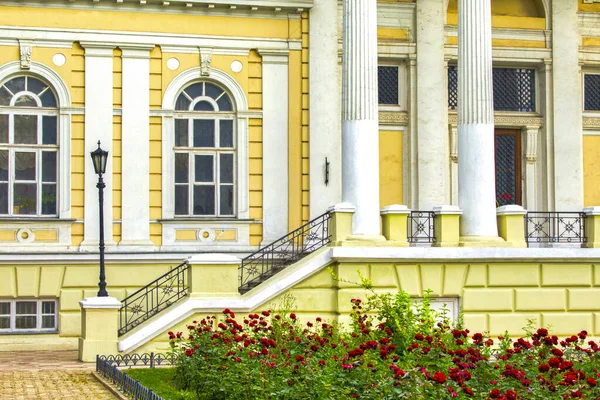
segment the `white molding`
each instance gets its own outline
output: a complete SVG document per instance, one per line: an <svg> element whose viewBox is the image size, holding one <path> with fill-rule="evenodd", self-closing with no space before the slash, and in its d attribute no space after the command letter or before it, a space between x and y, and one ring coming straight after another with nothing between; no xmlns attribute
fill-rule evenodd
<svg viewBox="0 0 600 400"><path fill-rule="evenodd" d="M174 158L173 154L174 140L174 109L177 96L186 85L196 80L211 81L223 86L232 96L234 101L237 125L235 134L237 138L236 148L237 180L236 204L237 208L236 214L238 219L249 219L249 213L248 132L248 102L243 89L235 79L223 71L211 67L210 76L206 77L201 75L200 67L194 67L183 72L176 76L164 92L162 107L164 112L162 121L162 217L166 220L174 219ZM175 245L175 236L174 229L181 221L173 220L173 222L163 221L163 247ZM247 246L249 242L249 227L240 227L240 232L243 236L238 236L238 242L240 246ZM201 221L197 225L204 225Z"/></svg>
<svg viewBox="0 0 600 400"><path fill-rule="evenodd" d="M549 31L545 30L524 29L508 28L492 28L492 39L513 40L540 41L545 42ZM458 27L456 26L446 25L446 32L448 37L458 37Z"/></svg>
<svg viewBox="0 0 600 400"><path fill-rule="evenodd" d="M89 298L85 298L81 301L79 303L82 309L117 309L121 308L121 302L113 297L91 297Z"/></svg>
<svg viewBox="0 0 600 400"><path fill-rule="evenodd" d="M168 251L186 249L190 251L244 251L250 247L250 226L251 221L235 221L201 220L193 219L189 221L179 220L161 220L162 226L162 242L161 251ZM236 230L236 239L232 241L219 241L218 238L211 235L209 240L202 240L176 241L176 230L206 230L210 232Z"/></svg>
<svg viewBox="0 0 600 400"><path fill-rule="evenodd" d="M262 96L263 100L262 151L263 169L262 173L263 219L262 244L268 244L280 238L288 233L288 214L289 185L288 162L289 80L288 51L275 51L259 50L262 60Z"/></svg>
<svg viewBox="0 0 600 400"><path fill-rule="evenodd" d="M353 213L356 211L356 207L350 203L346 202L342 203L339 203L329 207L326 212L337 213Z"/></svg>
<svg viewBox="0 0 600 400"><path fill-rule="evenodd" d="M59 154L58 213L60 218L71 218L71 116L62 112L63 108L67 109L71 107L71 99L68 87L59 74L49 67L43 64L32 61L29 69L26 73L21 70L19 61L13 61L0 66L0 82L14 75L20 75L25 74L36 75L47 81L56 93L59 110L58 122Z"/></svg>
<svg viewBox="0 0 600 400"><path fill-rule="evenodd" d="M210 254L200 254L192 256L186 260L189 265L211 265L209 264L218 265L237 265L241 264L241 259L235 256L227 254L212 253Z"/></svg>
<svg viewBox="0 0 600 400"><path fill-rule="evenodd" d="M458 206L454 205L439 205L441 206L436 206L432 208L432 210L435 214L436 215L462 215L462 211Z"/></svg>
<svg viewBox="0 0 600 400"><path fill-rule="evenodd" d="M396 204L388 206L382 208L380 212L381 215L397 215L399 214L404 215L408 215L412 212L411 211L406 205L401 205Z"/></svg>
<svg viewBox="0 0 600 400"><path fill-rule="evenodd" d="M118 246L153 246L150 237L149 215L150 211L150 190L149 179L140 179L150 176L149 165L150 158L149 153L150 95L150 46L137 46L135 47L122 47L122 111L121 156L122 168L121 177L122 181L121 196L122 221L121 226L121 240Z"/></svg>
<svg viewBox="0 0 600 400"><path fill-rule="evenodd" d="M525 215L527 214L527 210L526 210L522 207L518 205L506 205L501 207L497 208L496 212L497 216L510 215Z"/></svg>

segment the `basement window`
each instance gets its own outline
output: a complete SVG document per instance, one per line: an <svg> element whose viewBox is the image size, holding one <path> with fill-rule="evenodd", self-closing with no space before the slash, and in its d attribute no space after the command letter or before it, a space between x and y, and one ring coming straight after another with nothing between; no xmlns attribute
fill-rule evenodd
<svg viewBox="0 0 600 400"><path fill-rule="evenodd" d="M57 328L57 301L45 299L19 299L17 300L0 300L0 333L20 333L49 332L56 332Z"/></svg>

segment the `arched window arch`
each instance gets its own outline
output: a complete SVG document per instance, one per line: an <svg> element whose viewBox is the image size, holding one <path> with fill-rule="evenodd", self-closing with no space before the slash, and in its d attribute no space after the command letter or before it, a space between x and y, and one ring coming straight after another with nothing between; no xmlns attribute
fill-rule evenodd
<svg viewBox="0 0 600 400"><path fill-rule="evenodd" d="M16 216L20 215L37 216L58 216L58 182L59 170L58 166L59 134L58 123L59 113L56 94L50 84L36 76L28 75L19 75L0 81L0 215Z"/></svg>
<svg viewBox="0 0 600 400"><path fill-rule="evenodd" d="M236 120L234 104L230 95L223 87L208 81L197 81L186 86L178 95L175 104L174 139L175 169L174 212L175 216L236 217Z"/></svg>

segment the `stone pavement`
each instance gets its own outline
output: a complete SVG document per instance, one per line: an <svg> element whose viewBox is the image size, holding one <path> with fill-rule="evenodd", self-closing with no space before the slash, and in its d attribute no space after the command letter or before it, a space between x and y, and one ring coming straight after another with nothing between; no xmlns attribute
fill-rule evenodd
<svg viewBox="0 0 600 400"><path fill-rule="evenodd" d="M91 375L95 368L95 364L77 362L77 351L29 351L27 352L0 352L0 400L35 400L39 399L58 400L113 400L117 398Z"/></svg>

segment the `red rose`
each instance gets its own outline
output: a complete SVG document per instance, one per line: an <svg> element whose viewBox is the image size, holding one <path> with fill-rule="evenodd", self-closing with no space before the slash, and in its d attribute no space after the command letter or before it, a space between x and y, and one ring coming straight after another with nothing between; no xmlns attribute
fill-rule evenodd
<svg viewBox="0 0 600 400"><path fill-rule="evenodd" d="M505 394L506 399L510 400L514 400L517 399L517 393L511 390L507 390Z"/></svg>
<svg viewBox="0 0 600 400"><path fill-rule="evenodd" d="M294 320L296 319L296 314L292 313L291 312L290 317L293 321Z"/></svg>
<svg viewBox="0 0 600 400"><path fill-rule="evenodd" d="M444 373L438 371L438 372L435 373L432 378L433 380L434 381L441 384L445 383L447 379Z"/></svg>
<svg viewBox="0 0 600 400"><path fill-rule="evenodd" d="M588 386L589 385L593 387L596 386L597 383L595 379L590 377L590 378L587 379Z"/></svg>
<svg viewBox="0 0 600 400"><path fill-rule="evenodd" d="M502 396L502 392L498 389L492 389L489 394L489 397L492 398L500 398Z"/></svg>

